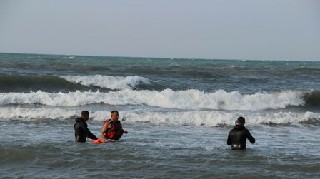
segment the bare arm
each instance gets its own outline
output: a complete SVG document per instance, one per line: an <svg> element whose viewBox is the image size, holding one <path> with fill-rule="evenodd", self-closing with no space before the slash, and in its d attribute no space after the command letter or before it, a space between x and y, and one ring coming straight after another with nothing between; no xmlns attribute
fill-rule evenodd
<svg viewBox="0 0 320 179"><path fill-rule="evenodd" d="M107 121L106 121L103 126L102 130L101 131L101 135L102 139L107 140L105 137L104 133L107 131L108 127L109 125L110 127L110 123Z"/></svg>

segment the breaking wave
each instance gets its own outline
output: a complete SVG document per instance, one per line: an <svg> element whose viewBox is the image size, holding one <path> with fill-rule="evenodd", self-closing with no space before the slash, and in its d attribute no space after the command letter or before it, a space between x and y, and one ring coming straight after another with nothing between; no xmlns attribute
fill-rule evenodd
<svg viewBox="0 0 320 179"><path fill-rule="evenodd" d="M299 124L303 123L312 124L320 124L320 113L306 112L301 113L295 112L249 112L243 111L241 112L218 111L194 111L166 112L150 112L120 111L120 119L125 122L132 123L139 122L157 124L184 125L209 126L234 125L234 121L240 116L245 116L246 120L246 125L251 126L259 125L282 124ZM75 109L47 108L26 108L18 107L16 108L10 107L0 108L0 120L9 120L32 121L47 121L48 119L60 121L72 120L79 115L79 111ZM90 117L95 121L104 121L109 115L109 111L90 111Z"/></svg>
<svg viewBox="0 0 320 179"><path fill-rule="evenodd" d="M314 91L306 93L303 96L303 98L306 104L306 106L320 106L320 91Z"/></svg>
<svg viewBox="0 0 320 179"><path fill-rule="evenodd" d="M55 93L42 92L42 91L26 93L0 93L0 105L18 105L23 104L51 106L79 106L93 104L124 105L136 105L158 107L176 109L200 109L223 110L238 110L259 111L269 109L282 109L291 106L302 106L306 103L303 99L303 92L292 91L288 91L269 93L242 94L238 91L228 92L221 90L212 93L208 93L194 89L183 91L174 91L170 89L166 89L162 91L147 91L149 90L137 91L126 89L128 90L117 91L113 91L106 93L97 91L93 92L89 91L83 92L78 91L65 93L61 92Z"/></svg>
<svg viewBox="0 0 320 179"><path fill-rule="evenodd" d="M145 84L149 84L150 80L146 78L138 76L128 76L124 77L120 76L110 76L95 75L91 76L62 76L60 77L70 82L77 83L78 83L85 86L94 86L103 88L114 89L112 90L119 89L132 89L136 86L143 83Z"/></svg>
<svg viewBox="0 0 320 179"><path fill-rule="evenodd" d="M64 76L32 75L27 76L21 75L0 75L0 92L24 92L35 91L58 92L66 92L79 90L80 91L98 90L103 91L113 90L134 89L148 87L150 80L146 78L138 76L104 76L100 75L86 76Z"/></svg>

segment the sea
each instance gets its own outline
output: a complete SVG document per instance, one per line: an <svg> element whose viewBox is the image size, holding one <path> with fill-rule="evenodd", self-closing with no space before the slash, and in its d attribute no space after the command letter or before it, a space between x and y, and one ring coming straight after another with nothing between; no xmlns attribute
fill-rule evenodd
<svg viewBox="0 0 320 179"><path fill-rule="evenodd" d="M0 178L182 178L316 178L320 177L320 61L282 61L202 59L117 57L28 54L16 54L0 53ZM123 127L127 131L118 142L95 144L88 139L87 143L75 143L73 123L83 110L90 111L89 130L99 137L104 120L109 119L111 110L118 110ZM233 151L226 143L229 131L234 127L235 121L240 115L246 119L245 126L256 140L255 144L247 143L247 151Z"/></svg>

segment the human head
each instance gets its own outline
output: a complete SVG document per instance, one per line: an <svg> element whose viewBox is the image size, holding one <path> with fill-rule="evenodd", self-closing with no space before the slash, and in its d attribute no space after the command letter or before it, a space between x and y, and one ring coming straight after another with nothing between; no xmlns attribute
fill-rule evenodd
<svg viewBox="0 0 320 179"><path fill-rule="evenodd" d="M113 121L117 121L119 117L119 112L117 111L111 111L111 120Z"/></svg>
<svg viewBox="0 0 320 179"><path fill-rule="evenodd" d="M244 125L245 123L245 118L241 116L236 120L235 124L238 125Z"/></svg>
<svg viewBox="0 0 320 179"><path fill-rule="evenodd" d="M81 117L85 119L87 121L89 118L89 111L81 111Z"/></svg>

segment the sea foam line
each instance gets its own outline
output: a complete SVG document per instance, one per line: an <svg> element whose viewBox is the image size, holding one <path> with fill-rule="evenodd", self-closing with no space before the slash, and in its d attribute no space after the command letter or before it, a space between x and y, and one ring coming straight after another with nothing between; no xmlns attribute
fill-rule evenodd
<svg viewBox="0 0 320 179"><path fill-rule="evenodd" d="M221 90L211 93L206 93L198 90L174 91L170 89L168 89L161 91L142 91L126 90L104 93L98 91L94 92L80 92L80 91L64 93L61 92L55 93L42 92L42 91L26 93L0 93L0 105L17 104L40 104L48 106L78 106L90 104L128 105L144 105L165 108L190 109L199 109L230 110L246 110L255 111L267 109L272 109L285 108L288 106L300 106L304 104L304 102L301 96L301 92L288 91L273 93L257 93L249 95L243 95L236 91L234 92L228 92Z"/></svg>
<svg viewBox="0 0 320 179"><path fill-rule="evenodd" d="M311 119L315 119L320 121L320 113L306 112L302 113L294 112L246 112L216 111L194 111L168 112L155 112L151 111L147 112L125 111L120 111L120 119L126 123L147 122L154 124L186 125L207 126L234 125L234 121L240 116L244 116L246 119L246 125L250 125L273 124L298 124L301 122L305 122ZM49 108L20 108L7 107L5 108L0 108L0 120L5 121L11 120L32 121L40 120L45 121L49 119L64 121L65 120L72 120L80 115L80 111L73 109ZM109 117L110 113L109 111L90 111L90 117L95 121L103 121Z"/></svg>
<svg viewBox="0 0 320 179"><path fill-rule="evenodd" d="M60 78L62 78L70 82L74 83L78 83L85 86L95 86L103 88L112 89L131 89L138 85L142 83L146 84L150 84L150 80L146 78L138 76L128 76L124 77L120 76L110 76L94 75L92 76L60 76Z"/></svg>

